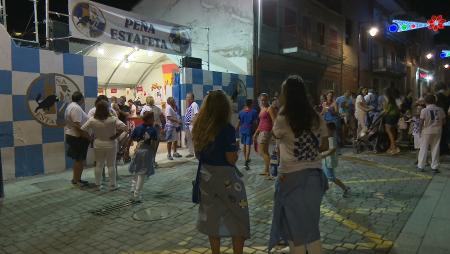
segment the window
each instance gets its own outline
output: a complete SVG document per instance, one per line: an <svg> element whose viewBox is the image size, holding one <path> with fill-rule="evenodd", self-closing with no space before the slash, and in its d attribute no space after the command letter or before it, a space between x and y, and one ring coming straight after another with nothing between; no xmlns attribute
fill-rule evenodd
<svg viewBox="0 0 450 254"><path fill-rule="evenodd" d="M321 22L318 22L317 25L317 33L318 43L321 45L325 45L325 24Z"/></svg>
<svg viewBox="0 0 450 254"><path fill-rule="evenodd" d="M289 26L296 25L297 23L297 16L296 12L288 8L285 8L285 12L284 21L285 26Z"/></svg>
<svg viewBox="0 0 450 254"><path fill-rule="evenodd" d="M345 41L346 45L350 45L352 44L353 36L353 23L350 19L346 19L345 24Z"/></svg>
<svg viewBox="0 0 450 254"><path fill-rule="evenodd" d="M329 31L329 40L328 38L330 48L336 50L338 49L338 32L334 29L330 28Z"/></svg>
<svg viewBox="0 0 450 254"><path fill-rule="evenodd" d="M304 16L303 19L303 27L302 25L305 47L308 48L309 48L311 44L311 25L310 18L306 16Z"/></svg>
<svg viewBox="0 0 450 254"><path fill-rule="evenodd" d="M277 26L277 2L273 0L264 0L266 1L262 1L262 20L263 24L268 26L276 28Z"/></svg>

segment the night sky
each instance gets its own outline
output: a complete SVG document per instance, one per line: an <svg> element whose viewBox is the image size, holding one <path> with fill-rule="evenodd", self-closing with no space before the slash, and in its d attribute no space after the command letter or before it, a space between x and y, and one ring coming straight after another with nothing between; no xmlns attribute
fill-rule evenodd
<svg viewBox="0 0 450 254"><path fill-rule="evenodd" d="M34 26L32 14L33 12L33 3L28 0L6 0L8 15L8 29L11 34L14 32L25 32L23 38L30 39L30 40L34 39ZM434 15L441 14L448 20L450 20L450 7L449 0L405 0L410 2L414 11L427 18L427 19ZM96 0L94 1L125 10L131 10L133 6L137 4L140 0ZM50 0L50 10L63 13L67 13L67 0ZM450 29L449 27L435 35L435 43L445 43L450 44ZM44 34L45 26L42 21L45 15L44 5L46 0L40 0L38 4L39 6L39 21L42 22L40 26L40 34ZM59 18L60 21L67 22L64 18ZM52 15L52 19L59 19Z"/></svg>
<svg viewBox="0 0 450 254"><path fill-rule="evenodd" d="M450 0L411 0L412 4L412 8L421 15L429 19L433 15L443 15L443 18L449 21L450 19ZM440 43L445 43L450 44L450 27L449 26L435 35L435 43L439 44Z"/></svg>
<svg viewBox="0 0 450 254"><path fill-rule="evenodd" d="M8 31L12 34L15 32L24 32L23 39L34 40L34 28L33 3L29 0L6 0L8 20ZM124 10L130 11L140 0L95 0L93 1ZM42 20L45 20L45 0L39 0L38 5L38 19L40 23L39 29L39 33L44 39L45 35L45 25ZM67 8L68 0L50 0L50 10L55 12L66 13L68 12ZM51 20L59 20L63 22L68 22L66 18L59 18L55 15L51 15Z"/></svg>

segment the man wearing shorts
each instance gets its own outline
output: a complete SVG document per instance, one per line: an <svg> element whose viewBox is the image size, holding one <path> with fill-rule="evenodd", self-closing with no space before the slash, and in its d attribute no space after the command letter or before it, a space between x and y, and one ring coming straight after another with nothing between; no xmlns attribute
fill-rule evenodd
<svg viewBox="0 0 450 254"><path fill-rule="evenodd" d="M167 147L168 154L167 156L168 160L173 160L173 157L179 158L183 157L177 152L177 142L179 138L179 130L182 123L178 114L175 110L176 109L176 105L175 101L173 97L168 97L165 111L165 115L167 119L165 128ZM173 156L172 155L172 149L173 151Z"/></svg>
<svg viewBox="0 0 450 254"><path fill-rule="evenodd" d="M84 98L82 94L78 91L73 93L72 98L72 103L68 105L65 111L65 119L66 123L65 130L65 140L68 148L67 151L67 156L74 160L73 167L73 173L72 184L80 187L88 185L88 182L81 180L84 165L87 155L88 148L90 143L89 136L87 133L81 130L81 126L88 120L88 116L81 107L84 103Z"/></svg>
<svg viewBox="0 0 450 254"><path fill-rule="evenodd" d="M258 119L258 115L256 111L252 108L253 102L251 99L246 100L246 105L242 111L240 111L238 118L239 118L239 122L236 128L239 132L241 138L241 142L243 145L243 149L245 160L245 166L248 170L249 167L251 147L253 143L252 132L257 119Z"/></svg>

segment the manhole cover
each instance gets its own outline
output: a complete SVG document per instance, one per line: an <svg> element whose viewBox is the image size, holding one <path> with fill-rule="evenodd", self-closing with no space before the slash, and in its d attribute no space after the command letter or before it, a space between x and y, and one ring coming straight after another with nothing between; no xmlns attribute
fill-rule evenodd
<svg viewBox="0 0 450 254"><path fill-rule="evenodd" d="M164 205L162 204L160 205L153 205L153 206L141 209L135 212L133 216L134 219L140 221L152 221L163 220L168 218L177 216L183 213L183 209L178 207L168 205Z"/></svg>

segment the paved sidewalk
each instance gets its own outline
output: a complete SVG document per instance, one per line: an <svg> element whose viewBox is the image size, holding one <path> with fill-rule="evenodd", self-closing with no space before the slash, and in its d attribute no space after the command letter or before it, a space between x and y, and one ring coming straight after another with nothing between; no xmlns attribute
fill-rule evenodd
<svg viewBox="0 0 450 254"><path fill-rule="evenodd" d="M134 204L128 201L130 178L126 166L119 166L119 182L121 189L113 192L97 191L93 188L82 189L74 188L70 185L71 172L26 178L6 183L5 189L6 198L0 206L0 253L134 253L138 254L210 253L208 239L196 230L197 207L191 203L191 188L197 164L194 159L178 159L168 162L164 154L159 154L160 168L144 185L144 203ZM430 173L417 173L413 166L413 154L405 153L399 156L344 153L335 174L353 189L350 198L342 198L342 190L332 185L323 200L320 227L325 254L388 253L425 191L432 177ZM252 169L248 171L243 170L249 203L251 226L251 239L247 241L244 253L253 254L267 253L266 249L269 235L272 212L274 182L258 175L262 170L262 160L253 155ZM223 239L223 253L232 253L230 239ZM93 182L93 170L88 168L84 177ZM281 245L274 253L283 253ZM243 168L243 161L238 161L238 167Z"/></svg>
<svg viewBox="0 0 450 254"><path fill-rule="evenodd" d="M446 254L450 253L450 170L444 169L441 174L434 177L428 187L416 208L403 229L401 233L395 242L394 246L390 253L395 254Z"/></svg>

